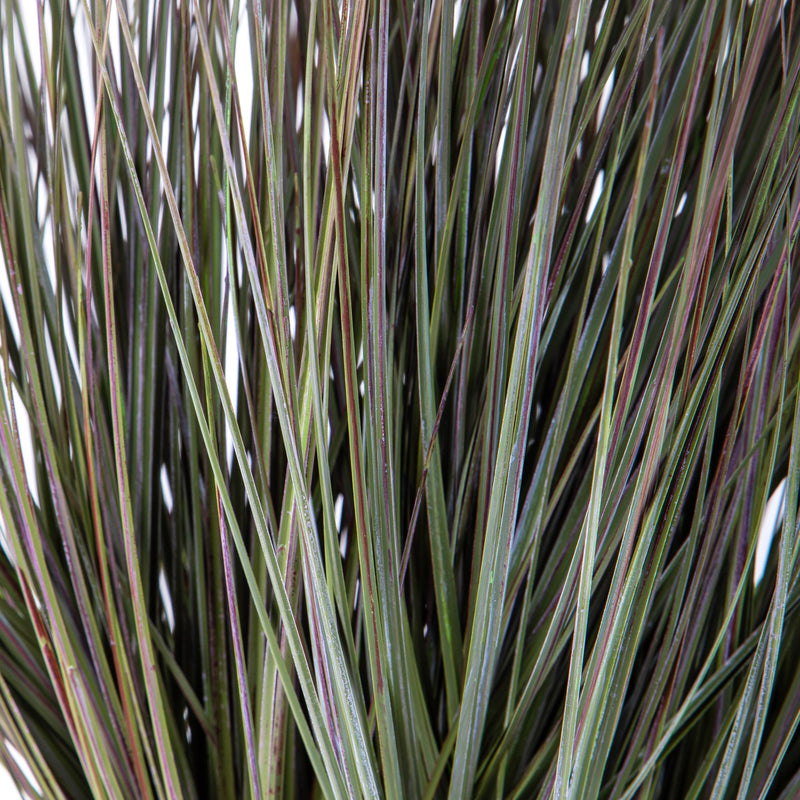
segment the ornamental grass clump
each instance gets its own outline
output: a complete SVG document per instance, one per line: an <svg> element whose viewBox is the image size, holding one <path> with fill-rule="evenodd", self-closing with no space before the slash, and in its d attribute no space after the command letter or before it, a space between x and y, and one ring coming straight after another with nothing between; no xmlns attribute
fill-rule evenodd
<svg viewBox="0 0 800 800"><path fill-rule="evenodd" d="M796 236L800 219L800 16L794 2L458 0L216 2L209 0L1 0L0 37L0 760L30 798L450 798L793 798L800 795L800 669L798 503L800 460L800 291Z"/></svg>

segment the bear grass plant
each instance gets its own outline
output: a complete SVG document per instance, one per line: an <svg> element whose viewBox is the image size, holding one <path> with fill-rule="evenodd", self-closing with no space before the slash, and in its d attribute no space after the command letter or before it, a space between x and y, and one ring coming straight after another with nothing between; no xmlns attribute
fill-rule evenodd
<svg viewBox="0 0 800 800"><path fill-rule="evenodd" d="M795 798L800 792L800 655L797 510L800 473L800 295L796 236L800 219L800 22L794 1L466 0L229 0L2 0L0 7L0 349L0 757L28 798L99 798ZM784 502L765 569L754 561L765 506L777 488Z"/></svg>

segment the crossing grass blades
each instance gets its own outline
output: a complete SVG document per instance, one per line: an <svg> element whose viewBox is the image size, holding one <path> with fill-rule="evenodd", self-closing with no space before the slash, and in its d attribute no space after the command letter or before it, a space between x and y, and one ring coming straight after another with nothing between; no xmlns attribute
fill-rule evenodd
<svg viewBox="0 0 800 800"><path fill-rule="evenodd" d="M796 234L800 217L800 17L794 1L307 0L126 0L2 0L0 7L0 525L0 758L27 798L104 798L794 798L800 794L800 649L798 511L800 468L800 291ZM767 559L756 563L757 544L772 535ZM783 509L762 525L772 495Z"/></svg>

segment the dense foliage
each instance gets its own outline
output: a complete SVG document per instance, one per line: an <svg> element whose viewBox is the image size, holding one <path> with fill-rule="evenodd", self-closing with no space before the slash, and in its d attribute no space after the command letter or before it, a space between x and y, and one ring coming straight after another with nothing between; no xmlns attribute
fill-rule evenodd
<svg viewBox="0 0 800 800"><path fill-rule="evenodd" d="M800 472L800 294L796 236L800 214L800 23L794 1L364 0L230 0L2 0L0 14L0 521L0 758L29 796L48 798L468 798L797 797L800 793L800 652L797 513ZM754 559L767 501L777 488L784 500L766 569Z"/></svg>

